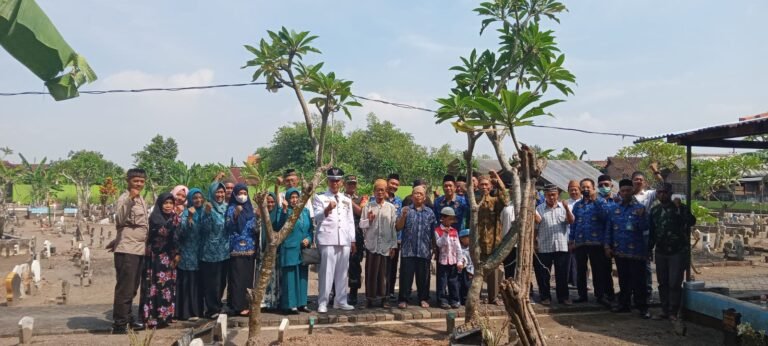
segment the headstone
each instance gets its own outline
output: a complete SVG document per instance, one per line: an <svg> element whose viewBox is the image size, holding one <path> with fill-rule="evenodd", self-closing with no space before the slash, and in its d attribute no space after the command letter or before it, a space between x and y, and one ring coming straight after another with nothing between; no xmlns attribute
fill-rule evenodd
<svg viewBox="0 0 768 346"><path fill-rule="evenodd" d="M91 260L90 255L90 250L88 247L84 247L82 250L81 259L84 263L90 263Z"/></svg>
<svg viewBox="0 0 768 346"><path fill-rule="evenodd" d="M78 247L79 250L82 250L83 246L83 243L81 242L79 242L77 247Z"/></svg>
<svg viewBox="0 0 768 346"><path fill-rule="evenodd" d="M51 243L49 240L45 240L43 243L44 248L43 253L43 258L49 258L51 255Z"/></svg>
<svg viewBox="0 0 768 346"><path fill-rule="evenodd" d="M283 318L279 326L278 331L278 339L277 341L282 344L284 342L285 338L285 332L287 329L290 323L288 318Z"/></svg>
<svg viewBox="0 0 768 346"><path fill-rule="evenodd" d="M21 298L24 298L27 294L31 294L31 290L32 282L33 281L29 263L23 263L17 266L13 269L19 276L21 280Z"/></svg>
<svg viewBox="0 0 768 346"><path fill-rule="evenodd" d="M710 246L710 234L708 233L702 233L702 239L701 237L702 245L702 250L707 250Z"/></svg>
<svg viewBox="0 0 768 346"><path fill-rule="evenodd" d="M110 231L112 230L108 231L107 239L108 237L108 239L112 239L112 231Z"/></svg>
<svg viewBox="0 0 768 346"><path fill-rule="evenodd" d="M211 341L217 342L217 341L224 345L227 339L227 314L220 314L217 318L215 326L213 332L213 340Z"/></svg>
<svg viewBox="0 0 768 346"><path fill-rule="evenodd" d="M26 316L19 321L18 326L19 324L20 333L19 337L20 337L19 341L21 345L31 344L32 340L32 336L34 325L34 318Z"/></svg>
<svg viewBox="0 0 768 346"><path fill-rule="evenodd" d="M744 242L741 236L737 236L734 238L733 245L733 252L734 256L733 256L735 259L740 261L744 260Z"/></svg>
<svg viewBox="0 0 768 346"><path fill-rule="evenodd" d="M102 234L99 238L99 247L102 247L104 242L105 238Z"/></svg>
<svg viewBox="0 0 768 346"><path fill-rule="evenodd" d="M31 266L31 270L33 279L36 284L38 284L41 280L41 268L39 260L33 260Z"/></svg>
<svg viewBox="0 0 768 346"><path fill-rule="evenodd" d="M17 302L22 296L21 282L21 278L17 272L11 272L6 275L5 280L6 296L6 300L9 306Z"/></svg>
<svg viewBox="0 0 768 346"><path fill-rule="evenodd" d="M94 243L94 238L92 237L91 236L89 246L93 247Z"/></svg>
<svg viewBox="0 0 768 346"><path fill-rule="evenodd" d="M83 239L82 233L80 228L79 225L76 228L75 233L75 237L77 240L78 241L82 241Z"/></svg>
<svg viewBox="0 0 768 346"><path fill-rule="evenodd" d="M194 338L189 344L189 346L204 346L205 344L201 338Z"/></svg>
<svg viewBox="0 0 768 346"><path fill-rule="evenodd" d="M65 306L68 302L69 295L70 289L70 285L68 281L67 280L63 280L62 283L62 302Z"/></svg>
<svg viewBox="0 0 768 346"><path fill-rule="evenodd" d="M74 249L76 244L76 238L73 237L71 241L71 249Z"/></svg>
<svg viewBox="0 0 768 346"><path fill-rule="evenodd" d="M177 346L189 346L192 341L194 334L194 332L192 328L187 328L189 329L185 329L183 334L180 339L177 340L176 343Z"/></svg>
<svg viewBox="0 0 768 346"><path fill-rule="evenodd" d="M104 228L102 227L100 227L100 236L104 236Z"/></svg>
<svg viewBox="0 0 768 346"><path fill-rule="evenodd" d="M14 256L19 255L20 251L20 245L18 244L14 244L13 247L13 254Z"/></svg>

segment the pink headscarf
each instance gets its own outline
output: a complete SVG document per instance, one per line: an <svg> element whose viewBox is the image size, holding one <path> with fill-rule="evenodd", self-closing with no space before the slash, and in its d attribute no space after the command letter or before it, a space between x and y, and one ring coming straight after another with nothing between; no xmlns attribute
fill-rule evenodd
<svg viewBox="0 0 768 346"><path fill-rule="evenodd" d="M183 191L185 195L188 194L189 189L186 186L182 185L178 185L171 190L171 194L174 198L174 200L176 200L176 196L179 192ZM186 202L186 198L185 197L184 202ZM180 204L178 203L177 203L175 204Z"/></svg>

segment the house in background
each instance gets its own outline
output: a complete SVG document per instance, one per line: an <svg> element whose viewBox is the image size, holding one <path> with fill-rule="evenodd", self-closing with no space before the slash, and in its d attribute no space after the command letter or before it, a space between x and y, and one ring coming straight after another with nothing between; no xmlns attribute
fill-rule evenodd
<svg viewBox="0 0 768 346"><path fill-rule="evenodd" d="M588 178L596 180L602 173L594 167L587 161L574 160L548 160L544 170L537 183L537 188L547 184L554 184L563 190L567 190L568 182L572 180L580 181L581 179ZM507 182L511 181L511 175L503 173L498 160L493 159L491 160L477 160L477 167L476 171L482 174L487 174L492 170L498 172L503 181ZM459 171L461 166L458 159L448 164L448 173L457 176L465 175ZM616 181L613 186L617 186Z"/></svg>

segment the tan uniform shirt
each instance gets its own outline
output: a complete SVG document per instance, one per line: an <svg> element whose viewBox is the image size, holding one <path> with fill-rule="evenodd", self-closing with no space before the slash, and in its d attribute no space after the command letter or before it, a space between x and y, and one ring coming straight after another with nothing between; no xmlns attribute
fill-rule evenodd
<svg viewBox="0 0 768 346"><path fill-rule="evenodd" d="M506 189L502 186L498 191L497 196L481 196L478 202L479 206L478 211L478 222L477 227L481 249L481 254L486 256L490 255L501 242L502 238L502 234L501 215L503 210L508 203L508 195Z"/></svg>
<svg viewBox="0 0 768 346"><path fill-rule="evenodd" d="M137 197L130 201L128 192L124 192L117 200L116 214L115 218L117 231L115 252L137 255L144 255L148 230L148 213L146 204L142 197Z"/></svg>

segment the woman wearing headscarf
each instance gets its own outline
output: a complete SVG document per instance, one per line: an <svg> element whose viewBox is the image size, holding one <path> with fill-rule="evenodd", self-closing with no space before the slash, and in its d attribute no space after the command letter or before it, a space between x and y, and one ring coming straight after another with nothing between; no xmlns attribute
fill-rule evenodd
<svg viewBox="0 0 768 346"><path fill-rule="evenodd" d="M247 297L247 289L252 289L254 281L254 263L259 251L258 245L259 235L256 228L257 222L255 213L248 194L248 189L245 184L239 183L233 189L226 215L225 226L229 236L230 252L230 260L228 282L228 301L229 309L246 317L250 312Z"/></svg>
<svg viewBox="0 0 768 346"><path fill-rule="evenodd" d="M186 208L187 201L187 197L189 190L186 186L182 185L177 185L171 190L171 194L174 198L175 205L174 210L177 215L181 215Z"/></svg>
<svg viewBox="0 0 768 346"><path fill-rule="evenodd" d="M394 257L397 246L397 234L396 230L397 212L397 207L387 201L387 182L381 178L374 182L374 191L375 203L370 203L364 206L361 212L360 227L363 231L365 240L364 242L367 254L365 273L365 283L367 307L373 307L374 303L385 308L390 306L385 298L389 273L389 260Z"/></svg>
<svg viewBox="0 0 768 346"><path fill-rule="evenodd" d="M227 281L227 263L230 257L230 250L229 239L225 227L227 208L225 184L218 182L213 182L209 188L208 193L208 201L211 205L210 212L206 209L204 218L206 219L200 230L201 240L201 253L199 267L199 271L204 307L205 317L217 318L222 309L222 297Z"/></svg>
<svg viewBox="0 0 768 346"><path fill-rule="evenodd" d="M202 279L199 273L199 255L201 244L201 233L211 219L205 215L211 213L211 205L206 203L201 190L197 188L192 188L187 195L187 207L181 215L181 227L178 238L181 257L177 270L177 284L176 315L177 319L195 321L203 315L203 299L200 286Z"/></svg>
<svg viewBox="0 0 768 346"><path fill-rule="evenodd" d="M176 239L180 223L179 217L174 212L175 204L173 195L169 193L163 193L158 198L149 219L149 230L147 239L146 254L144 269L144 280L142 280L141 309L143 319L147 328L163 328L173 321L175 310L176 266L180 259L178 253L178 245Z"/></svg>
<svg viewBox="0 0 768 346"><path fill-rule="evenodd" d="M268 309L277 309L280 302L280 268L279 261L275 261L275 265L272 271L272 274L266 288L263 301L261 307ZM269 192L267 198L267 207L270 220L273 226L273 231L278 232L282 223L282 209L277 204L277 199L275 193ZM262 250L266 248L266 242L268 241L266 225L262 224L261 245ZM278 248L277 256L280 256ZM261 259L259 263L264 263Z"/></svg>
<svg viewBox="0 0 768 346"><path fill-rule="evenodd" d="M309 247L313 238L313 226L308 209L304 208L295 223L292 231L280 245L277 262L280 269L280 309L287 313L296 314L300 311L311 312L307 307L308 266L302 264L301 249ZM280 227L290 218L300 199L300 191L295 188L289 188L285 194L285 199L288 203L288 207L281 212Z"/></svg>

